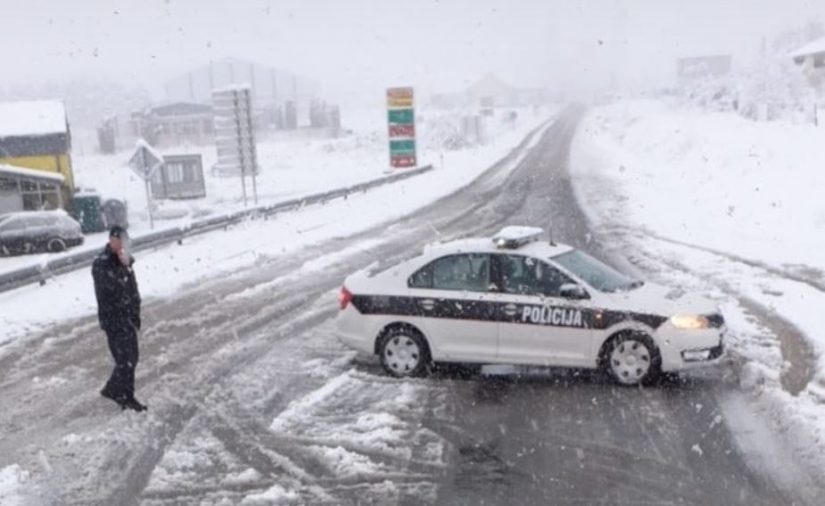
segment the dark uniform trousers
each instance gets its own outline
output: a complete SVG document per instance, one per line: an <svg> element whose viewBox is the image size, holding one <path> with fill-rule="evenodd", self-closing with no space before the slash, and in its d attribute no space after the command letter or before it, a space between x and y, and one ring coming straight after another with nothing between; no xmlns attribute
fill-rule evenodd
<svg viewBox="0 0 825 506"><path fill-rule="evenodd" d="M135 370L139 357L137 329L127 319L112 322L103 330L106 334L109 348L115 362L115 366L104 390L119 400L128 400L134 398L134 390Z"/></svg>

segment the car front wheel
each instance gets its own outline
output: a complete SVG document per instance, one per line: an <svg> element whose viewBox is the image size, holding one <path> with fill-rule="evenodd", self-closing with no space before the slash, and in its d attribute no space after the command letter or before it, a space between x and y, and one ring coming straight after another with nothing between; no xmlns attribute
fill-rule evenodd
<svg viewBox="0 0 825 506"><path fill-rule="evenodd" d="M390 374L397 377L413 377L425 375L428 371L430 358L427 344L423 337L417 332L410 328L399 328L390 329L382 339L379 348L380 359L383 367Z"/></svg>
<svg viewBox="0 0 825 506"><path fill-rule="evenodd" d="M661 359L658 351L652 340L647 335L634 333L618 336L611 341L607 348L605 356L605 367L610 376L618 383L624 385L631 385L648 384L655 380L661 372Z"/></svg>

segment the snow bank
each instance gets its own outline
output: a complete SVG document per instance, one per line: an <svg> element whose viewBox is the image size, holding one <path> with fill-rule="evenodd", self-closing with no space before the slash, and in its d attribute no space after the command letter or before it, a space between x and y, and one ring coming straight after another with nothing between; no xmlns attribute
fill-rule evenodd
<svg viewBox="0 0 825 506"><path fill-rule="evenodd" d="M424 386L408 382L387 383L375 381L373 377L351 370L332 379L318 389L293 402L272 421L270 431L311 439L321 444L314 447L327 463L331 471L340 476L364 473L375 473L380 470L380 463L374 461L368 456L376 454L408 459L413 455L409 443L420 429L405 421L401 414L413 411L419 404L418 400L426 395ZM367 396L371 401L362 404L370 406L369 410L352 412L351 407L354 398L362 399Z"/></svg>
<svg viewBox="0 0 825 506"><path fill-rule="evenodd" d="M242 505L249 506L285 504L295 504L299 499L298 494L291 490L288 490L276 484L263 492L250 494L245 497L241 503Z"/></svg>
<svg viewBox="0 0 825 506"><path fill-rule="evenodd" d="M729 281L801 327L821 354L825 349L825 338L815 307L825 307L825 194L825 181L820 164L825 157L825 129L780 123L752 123L731 114L678 111L658 102L625 102L591 112L581 127L573 149L573 167L577 174L579 191L597 223L675 246L683 252L690 249L692 261L701 263L705 273L724 260L727 269L734 265L740 275ZM774 276L770 283L752 275L754 270Z"/></svg>
<svg viewBox="0 0 825 506"><path fill-rule="evenodd" d="M661 102L627 101L592 110L581 124L571 152L571 170L576 191L598 233L613 247L621 248L633 263L660 281L701 292L719 301L731 331L727 340L732 355L742 364L741 385L758 395L761 412L773 415L778 429L795 433L795 445L811 458L824 460L825 400L825 337L819 316L825 304L825 182L821 166L825 156L825 129L781 122L753 123L730 113L711 113L678 109ZM778 328L763 328L753 316L754 306ZM784 383L790 368L796 369L799 393ZM793 328L782 328L784 318L804 334L796 340ZM804 368L813 365L814 373L805 378ZM782 352L791 349L799 353L794 359Z"/></svg>
<svg viewBox="0 0 825 506"><path fill-rule="evenodd" d="M22 496L22 492L24 484L28 480L29 474L18 465L14 464L0 469L0 504L7 506L15 506L24 504Z"/></svg>
<svg viewBox="0 0 825 506"><path fill-rule="evenodd" d="M660 102L624 102L599 109L590 114L579 132L577 153L583 175L593 172L620 187L625 218L656 233L693 244L719 249L784 267L806 266L825 271L825 178L822 167L825 156L825 129L782 122L756 123L728 113L704 113L694 110L676 111ZM596 146L596 161L582 146ZM601 213L609 212L618 202L602 207Z"/></svg>

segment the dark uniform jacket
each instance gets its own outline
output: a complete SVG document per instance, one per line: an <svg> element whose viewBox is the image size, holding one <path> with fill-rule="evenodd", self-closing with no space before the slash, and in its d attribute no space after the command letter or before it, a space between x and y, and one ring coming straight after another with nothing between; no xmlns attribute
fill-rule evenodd
<svg viewBox="0 0 825 506"><path fill-rule="evenodd" d="M140 316L140 309L141 301L135 276L132 267L135 259L130 257L129 266L124 266L108 245L107 245L102 253L94 260L92 270L98 307L99 322L103 330L112 329L130 323L139 330L141 325Z"/></svg>

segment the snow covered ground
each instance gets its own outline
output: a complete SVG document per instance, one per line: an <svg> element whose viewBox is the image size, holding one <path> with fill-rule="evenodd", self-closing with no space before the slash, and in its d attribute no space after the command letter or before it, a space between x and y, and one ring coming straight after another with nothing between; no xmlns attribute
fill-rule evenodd
<svg viewBox="0 0 825 506"><path fill-rule="evenodd" d="M329 137L327 132L306 130L259 133L258 160L261 172L256 181L260 204L267 204L301 195L342 187L377 178L393 171L389 166L385 110L381 109L345 111L343 130L339 138ZM149 227L144 184L126 165L134 150L130 148L113 155L87 155L74 157L77 186L95 189L105 197L125 200L130 210L134 228L140 230ZM216 212L243 208L243 194L240 178L212 176L210 169L218 160L214 145L190 145L158 150L163 154L202 154L206 187L206 198L186 201L160 201L158 213L172 220L181 215L200 216ZM417 123L419 165L442 165L449 166L463 161L461 149L451 150L445 147L458 127L459 112L420 111ZM520 109L517 122L508 122L504 111L488 121L492 142L514 130L535 125L535 114ZM251 202L252 195L251 179L247 178L247 193Z"/></svg>
<svg viewBox="0 0 825 506"><path fill-rule="evenodd" d="M393 170L389 168L386 123L386 111L382 109L344 111L344 131L339 138L330 138L308 130L262 134L258 141L258 155L261 173L257 178L259 204L268 204L343 187L383 177ZM549 111L525 110L515 110L518 119L508 122L504 109L486 122L489 145L448 148L459 132L460 112L419 111L418 128L419 164L452 170L469 163L491 161L490 150L523 136L540 121L547 118ZM133 236L150 230L144 182L126 165L134 150L126 149L112 155L95 154L89 132L81 132L79 145L73 157L76 185L80 188L95 190L103 199L116 198L126 202L129 210L130 230ZM206 198L180 201L156 201L155 230L186 224L193 219L243 209L243 192L239 178L214 177L208 170L218 159L213 145L199 146L191 145L158 150L163 154L202 154L206 191ZM40 254L0 258L0 272L38 264L61 254ZM71 250L96 249L105 241L105 233L87 235L84 246ZM251 180L247 178L247 193L252 204Z"/></svg>
<svg viewBox="0 0 825 506"><path fill-rule="evenodd" d="M251 265L262 259L287 254L307 245L330 238L350 235L387 221L399 218L463 187L520 143L530 131L553 114L546 110L544 115L525 118L519 127L502 133L486 146L452 152L444 164L431 172L323 206L312 206L298 211L281 214L267 220L249 221L225 231L218 231L196 237L181 246L164 247L137 255L136 271L144 298L169 296L185 285ZM30 286L0 294L0 356L4 346L20 338L69 319L96 313L96 305L89 272L85 269L56 278L45 286ZM323 262L313 261L304 265L301 275L324 268ZM98 244L88 246L101 247L106 241L101 238Z"/></svg>
<svg viewBox="0 0 825 506"><path fill-rule="evenodd" d="M81 502L99 500L92 473L76 480L61 481L59 477L73 474L63 466L76 466L78 454L92 468L104 471L118 466L113 460L124 448L163 447L163 451L143 490L147 505L189 490L205 490L217 505L232 490L240 504L301 504L309 496L333 505L330 491L357 494L356 487L371 497L385 497L387 503L407 494L432 499L435 487L429 474L442 472L444 441L420 424L421 405L440 390L415 381L399 382L352 367L354 354L330 339L332 320L309 335L300 331L300 321L316 318L334 308L337 291L325 292L304 315L280 328L269 328L235 341L221 342L220 351L198 359L198 373L184 382L202 386L208 395L172 383L185 379L167 374L152 392L152 411L149 416L95 417L103 424L92 432L81 426L67 427L33 463L14 456L0 465L0 504L14 504L29 497L76 497ZM531 130L553 114L545 110L545 114L502 136L486 147L455 153L454 162L424 175L321 206L312 206L265 220L250 220L228 230L201 235L183 244L138 253L136 268L142 293L149 304L207 279L220 279L232 271L290 255L304 247L336 237L344 237L406 215L472 182L478 175L514 150ZM91 317L96 307L89 273L86 269L56 278L44 286L31 286L0 294L0 356L35 337L43 339L42 349L58 347L95 324L72 322L72 318ZM240 305L278 288L294 287L328 269L346 264L352 257L392 239L377 236L307 260L298 268L237 291L220 303ZM35 377L25 389L38 398L77 382L76 369L62 365L55 374ZM258 367L227 372L220 364L227 354L242 353L256 342ZM201 414L177 429L161 423L163 415L206 405L222 406L218 410L201 409ZM145 357L143 371L160 370L178 358L161 350ZM263 475L254 464L258 450L279 465ZM281 402L286 405L259 427L258 412ZM528 147L502 166L506 175L529 151ZM305 465L322 478L307 490ZM248 450L247 432L266 440ZM285 335L283 346L272 346L273 335ZM235 426L236 422L253 424L256 430ZM161 322L157 325L187 325L180 321ZM63 336L54 327L73 328ZM537 133L527 147L540 139ZM229 441L240 448L226 448Z"/></svg>
<svg viewBox="0 0 825 506"><path fill-rule="evenodd" d="M757 123L729 114L680 109L659 101L624 101L592 110L581 125L571 153L571 170L578 195L597 231L641 269L667 283L706 293L719 301L731 330L728 339L730 353L741 366L741 382L753 392L760 410L779 432L791 431L797 452L822 463L825 448L825 338L820 317L825 301L825 182L821 166L825 155L825 129L781 122Z"/></svg>
<svg viewBox="0 0 825 506"><path fill-rule="evenodd" d="M7 506L17 506L23 504L22 494L24 485L28 478L28 474L25 470L21 469L19 465L15 464L0 468L0 504Z"/></svg>

